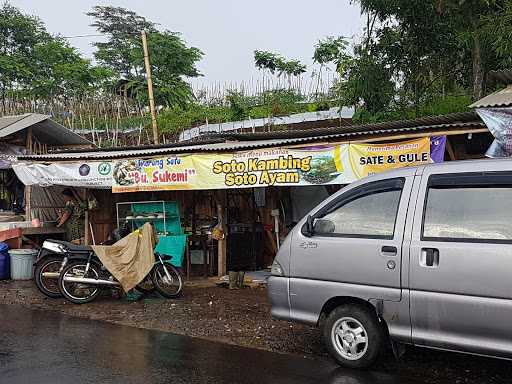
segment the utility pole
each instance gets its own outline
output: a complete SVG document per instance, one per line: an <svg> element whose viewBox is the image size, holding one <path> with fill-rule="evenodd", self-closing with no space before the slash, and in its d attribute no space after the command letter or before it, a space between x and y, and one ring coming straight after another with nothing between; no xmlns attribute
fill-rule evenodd
<svg viewBox="0 0 512 384"><path fill-rule="evenodd" d="M152 124L153 138L154 144L159 144L159 139L157 123L156 115L154 98L153 93L153 87L151 70L147 40L147 35L145 29L142 32L142 40L144 53L144 57L147 79L150 108Z"/></svg>

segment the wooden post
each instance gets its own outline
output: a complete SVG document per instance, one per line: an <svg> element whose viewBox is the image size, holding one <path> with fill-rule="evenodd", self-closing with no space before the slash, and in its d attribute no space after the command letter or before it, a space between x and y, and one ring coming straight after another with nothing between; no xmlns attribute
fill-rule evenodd
<svg viewBox="0 0 512 384"><path fill-rule="evenodd" d="M26 148L29 153L32 153L33 145L33 139L32 126L31 126L27 128L26 144Z"/></svg>
<svg viewBox="0 0 512 384"><path fill-rule="evenodd" d="M144 58L147 77L148 88L148 92L150 107L151 116L152 124L153 138L154 144L159 144L159 139L155 108L155 105L153 93L153 87L151 70L148 47L146 31L144 29L142 32L142 39L144 54Z"/></svg>
<svg viewBox="0 0 512 384"><path fill-rule="evenodd" d="M83 192L84 198L84 202L87 206L85 210L84 217L84 226L85 224L84 233L84 241L85 245L89 245L90 243L89 236L90 238L90 230L89 226L90 220L88 208L88 189L84 188L84 194Z"/></svg>
<svg viewBox="0 0 512 384"><path fill-rule="evenodd" d="M446 149L450 158L451 161L455 161L456 160L456 156L451 143L448 136L446 136Z"/></svg>
<svg viewBox="0 0 512 384"><path fill-rule="evenodd" d="M28 221L32 221L31 204L32 187L30 186L26 186L25 189L25 219ZM33 138L33 136L32 127L27 128L26 145L27 153L32 154Z"/></svg>
<svg viewBox="0 0 512 384"><path fill-rule="evenodd" d="M226 241L227 235L227 230L225 221L226 219L225 211L226 197L226 190L222 190L218 192L217 210L217 214L219 222L222 228L224 233L224 237L218 241L218 276L221 277L227 274L227 245Z"/></svg>
<svg viewBox="0 0 512 384"><path fill-rule="evenodd" d="M24 193L25 195L24 200L25 198L25 220L30 221L32 220L31 208L31 204L32 188L30 185L26 185Z"/></svg>

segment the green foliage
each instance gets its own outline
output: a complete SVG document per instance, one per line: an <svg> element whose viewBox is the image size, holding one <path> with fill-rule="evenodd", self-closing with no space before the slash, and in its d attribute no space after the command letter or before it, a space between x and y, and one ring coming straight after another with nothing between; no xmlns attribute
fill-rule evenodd
<svg viewBox="0 0 512 384"><path fill-rule="evenodd" d="M378 121L397 118L411 118L428 114L464 110L465 106L457 103L468 101L467 105L472 104L467 95L473 95L473 99L480 98L483 94L486 71L510 66L512 62L512 0L358 0L367 19L364 37L355 46L351 55L343 56L343 45L330 38L320 42L315 48L315 61L320 64L333 61L337 55L343 58L337 66L340 78L333 88L334 96L341 105L355 105L357 110L356 118L362 121Z"/></svg>
<svg viewBox="0 0 512 384"><path fill-rule="evenodd" d="M294 76L299 76L307 71L307 67L298 60L287 60L280 55L272 52L255 50L254 55L255 66L261 70L268 70L271 74L275 74L277 72L278 78L284 74L289 77Z"/></svg>
<svg viewBox="0 0 512 384"><path fill-rule="evenodd" d="M249 115L249 110L251 106L250 101L247 97L244 97L242 93L234 91L228 91L226 98L229 105L229 110L231 117L235 120L241 120L246 119Z"/></svg>
<svg viewBox="0 0 512 384"><path fill-rule="evenodd" d="M107 42L94 43L97 49L95 56L98 61L117 73L119 77L129 80L131 88L142 103L147 104L146 81L141 35L142 30L147 30L155 97L157 104L168 106L177 106L182 107L193 101L193 92L185 78L201 76L195 65L204 55L198 48L187 46L178 33L167 31L159 31L155 24L132 11L120 7L104 6L96 6L87 15L91 16L94 20L91 25L97 28L99 32L107 35Z"/></svg>
<svg viewBox="0 0 512 384"><path fill-rule="evenodd" d="M276 54L271 52L255 50L254 53L254 57L255 65L258 69L263 70L268 70L270 73L274 74L277 69L277 63L280 57Z"/></svg>
<svg viewBox="0 0 512 384"><path fill-rule="evenodd" d="M481 20L481 28L480 32L484 42L490 46L496 56L497 65L502 68L512 68L512 0L504 0L499 13L493 13L483 16Z"/></svg>
<svg viewBox="0 0 512 384"><path fill-rule="evenodd" d="M23 96L35 99L46 99L52 97L68 97L74 94L82 94L89 91L99 84L104 84L112 79L112 74L104 68L92 66L90 62L80 57L77 51L62 38L51 36L38 18L22 14L19 10L8 3L4 3L0 9L0 97L4 99L9 96Z"/></svg>
<svg viewBox="0 0 512 384"><path fill-rule="evenodd" d="M8 3L4 3L0 9L0 62L1 74L0 81L3 93L9 87L16 83L22 84L29 81L31 76L31 72L33 68L34 47L43 39L48 37L40 20L35 17L25 16L16 8Z"/></svg>
<svg viewBox="0 0 512 384"><path fill-rule="evenodd" d="M279 116L310 111L323 110L318 108L325 108L325 104L306 103L303 96L292 90L277 90L267 91L260 95L256 96L245 96L238 92L228 92L225 101L216 105L207 105L196 103L192 103L182 107L169 108L161 112L158 117L158 123L161 130L165 132L176 133L183 129L208 123L212 124L249 119L268 118L272 116Z"/></svg>
<svg viewBox="0 0 512 384"><path fill-rule="evenodd" d="M366 110L371 113L377 113L386 110L394 96L395 92L395 86L392 80L392 75L390 70L386 66L384 58L370 52L361 51L355 58L344 61L340 66L342 69L340 79L334 86L334 91L337 95L340 106L347 105L363 105Z"/></svg>
<svg viewBox="0 0 512 384"><path fill-rule="evenodd" d="M434 116L469 111L468 107L471 103L471 97L466 95L456 96L458 95L452 95L430 101L416 107L395 105L387 110L376 113L372 113L365 109L358 110L353 117L353 121L357 123L374 123L397 120L413 119L426 116Z"/></svg>
<svg viewBox="0 0 512 384"><path fill-rule="evenodd" d="M355 105L357 110L356 117L359 121L382 121L388 119L412 118L431 114L464 110L472 101L467 95L473 94L473 98L481 97L485 78L484 74L487 70L512 65L512 0L358 0L367 19L364 37L354 47L352 54L348 54L342 39L327 38L316 45L314 60L321 65L334 62L339 57L336 67L341 77L332 90L335 98L340 105Z"/></svg>
<svg viewBox="0 0 512 384"><path fill-rule="evenodd" d="M149 33L156 32L155 24L138 15L134 12L120 7L106 6L96 6L86 14L94 19L91 26L96 28L100 33L105 34L108 40L104 42L93 43L97 49L95 56L99 62L112 69L121 76L126 78L139 77L144 73L143 62L141 65L141 53L142 48L141 37L141 33L144 29Z"/></svg>
<svg viewBox="0 0 512 384"><path fill-rule="evenodd" d="M281 116L289 114L303 112L305 109L302 104L304 101L304 97L295 91L286 89L277 89L263 92L261 96L261 105L253 110L251 117L253 118L273 116Z"/></svg>
<svg viewBox="0 0 512 384"><path fill-rule="evenodd" d="M323 66L330 63L334 63L338 71L343 69L343 65L349 58L347 51L348 43L344 37L333 37L331 36L319 41L315 47L313 58L314 62L319 64Z"/></svg>

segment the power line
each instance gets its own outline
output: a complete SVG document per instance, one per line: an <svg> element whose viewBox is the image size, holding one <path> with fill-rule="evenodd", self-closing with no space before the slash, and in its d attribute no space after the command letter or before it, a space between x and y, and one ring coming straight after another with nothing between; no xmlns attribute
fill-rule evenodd
<svg viewBox="0 0 512 384"><path fill-rule="evenodd" d="M106 36L103 34L87 34L83 35L67 36L60 36L61 38L68 39L78 38L93 37L99 37Z"/></svg>
<svg viewBox="0 0 512 384"><path fill-rule="evenodd" d="M61 38L68 39L78 38L93 37L105 37L109 35L107 34L86 34L82 35L66 36L60 36ZM137 32L133 32L135 33L123 33L123 35L130 36L138 36L141 34Z"/></svg>

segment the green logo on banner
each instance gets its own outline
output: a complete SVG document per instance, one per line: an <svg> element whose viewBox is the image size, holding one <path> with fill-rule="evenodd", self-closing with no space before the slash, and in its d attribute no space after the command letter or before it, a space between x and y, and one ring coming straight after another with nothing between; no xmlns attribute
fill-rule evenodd
<svg viewBox="0 0 512 384"><path fill-rule="evenodd" d="M106 175L110 174L111 170L111 164L107 162L103 162L98 165L98 172L102 175Z"/></svg>

